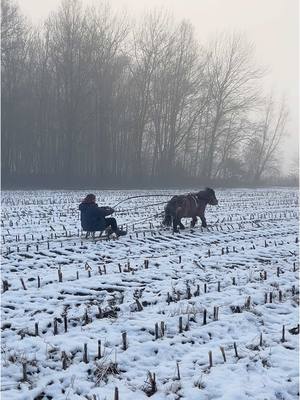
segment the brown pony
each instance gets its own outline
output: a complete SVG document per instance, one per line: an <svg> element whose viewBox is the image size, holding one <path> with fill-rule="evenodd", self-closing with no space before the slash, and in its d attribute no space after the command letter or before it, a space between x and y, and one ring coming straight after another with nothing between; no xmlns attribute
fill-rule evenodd
<svg viewBox="0 0 300 400"><path fill-rule="evenodd" d="M185 195L180 195L172 197L165 207L165 216L163 221L163 225L169 226L173 223L173 232L179 232L177 227L179 226L181 230L185 228L181 222L181 218L186 217L192 217L191 227L194 227L197 221L197 216L199 216L202 222L202 226L205 227L207 226L206 222L205 215L204 215L207 204L214 205L218 205L218 201L215 195L214 190L210 188L206 188L204 191L200 191L196 193L192 193Z"/></svg>

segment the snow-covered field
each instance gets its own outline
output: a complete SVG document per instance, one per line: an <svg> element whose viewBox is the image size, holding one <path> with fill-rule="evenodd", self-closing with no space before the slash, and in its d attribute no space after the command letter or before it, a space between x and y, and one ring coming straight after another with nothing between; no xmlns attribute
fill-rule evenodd
<svg viewBox="0 0 300 400"><path fill-rule="evenodd" d="M189 221L185 221L186 229L177 235L160 226L163 203L168 197L149 197L130 200L119 205L116 219L128 227L128 236L115 240L97 240L81 238L78 204L86 192L2 192L2 399L70 399L111 400L168 399L289 400L298 398L298 308L299 304L298 277L298 192L293 189L215 190L220 206L207 208L208 229L201 229L198 224L192 232L189 227ZM130 196L145 194L175 194L181 191L114 191L96 192L98 205L113 205Z"/></svg>

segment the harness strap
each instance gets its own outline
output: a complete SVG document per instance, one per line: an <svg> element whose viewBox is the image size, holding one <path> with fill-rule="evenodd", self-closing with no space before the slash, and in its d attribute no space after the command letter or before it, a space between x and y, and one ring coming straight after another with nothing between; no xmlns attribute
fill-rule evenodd
<svg viewBox="0 0 300 400"><path fill-rule="evenodd" d="M190 192L187 196L189 199L189 197L193 199L195 203L196 209L198 206L198 200L197 196L191 193Z"/></svg>
<svg viewBox="0 0 300 400"><path fill-rule="evenodd" d="M192 197L195 203L196 209L198 206L198 200L196 196L194 195L192 195Z"/></svg>

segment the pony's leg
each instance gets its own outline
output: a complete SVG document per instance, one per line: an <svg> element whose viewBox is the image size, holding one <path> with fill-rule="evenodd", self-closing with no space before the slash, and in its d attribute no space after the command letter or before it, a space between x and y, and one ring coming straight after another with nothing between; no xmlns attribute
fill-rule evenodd
<svg viewBox="0 0 300 400"><path fill-rule="evenodd" d="M203 213L202 215L201 213L200 218L202 223L202 227L207 227L206 219Z"/></svg>
<svg viewBox="0 0 300 400"><path fill-rule="evenodd" d="M179 226L181 230L182 225L184 230L184 227L182 223L181 222L182 214L182 210L179 206L176 211L176 216L174 217L173 224L173 228L174 232L179 232L178 228L177 227Z"/></svg>
<svg viewBox="0 0 300 400"><path fill-rule="evenodd" d="M186 227L182 224L181 219L178 220L179 224L179 228L182 230L186 229L184 228Z"/></svg>
<svg viewBox="0 0 300 400"><path fill-rule="evenodd" d="M191 222L191 227L194 228L196 223L197 223L197 217L193 217L192 221Z"/></svg>
<svg viewBox="0 0 300 400"><path fill-rule="evenodd" d="M178 233L179 231L177 227L178 225L178 219L179 218L175 217L173 219L173 232L174 232Z"/></svg>

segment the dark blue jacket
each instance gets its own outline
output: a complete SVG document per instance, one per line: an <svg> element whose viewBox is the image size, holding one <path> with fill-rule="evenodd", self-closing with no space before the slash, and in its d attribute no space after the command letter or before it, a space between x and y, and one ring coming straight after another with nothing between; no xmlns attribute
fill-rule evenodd
<svg viewBox="0 0 300 400"><path fill-rule="evenodd" d="M106 227L105 220L105 216L110 215L114 210L109 207L100 207L95 203L82 203L78 206L81 213L81 223L83 231L103 231Z"/></svg>

